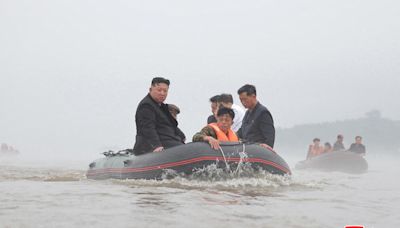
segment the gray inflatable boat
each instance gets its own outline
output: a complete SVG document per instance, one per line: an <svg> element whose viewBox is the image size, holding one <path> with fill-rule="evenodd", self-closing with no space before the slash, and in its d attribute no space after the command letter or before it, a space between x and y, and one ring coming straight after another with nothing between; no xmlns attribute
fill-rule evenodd
<svg viewBox="0 0 400 228"><path fill-rule="evenodd" d="M336 151L334 152L325 153L307 160L297 163L296 169L312 169L324 171L336 171L348 173L365 173L368 169L368 164L364 157L352 152L346 151Z"/></svg>
<svg viewBox="0 0 400 228"><path fill-rule="evenodd" d="M279 155L256 144L226 143L221 145L221 150L213 150L208 143L197 142L171 148L159 153L148 153L143 155L137 156L127 153L105 153L106 157L96 160L89 165L89 169L86 174L88 179L107 179L111 178L120 179L161 179L166 170L172 170L177 173L189 175L195 171L206 167L210 165L215 165L219 168L234 167L241 163L249 164L253 168L257 170L264 170L273 174L282 175L291 174L290 168L287 164Z"/></svg>

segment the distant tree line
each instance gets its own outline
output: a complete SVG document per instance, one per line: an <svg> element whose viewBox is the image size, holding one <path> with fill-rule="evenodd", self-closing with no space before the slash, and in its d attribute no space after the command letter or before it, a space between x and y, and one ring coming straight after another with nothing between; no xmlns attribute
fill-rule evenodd
<svg viewBox="0 0 400 228"><path fill-rule="evenodd" d="M338 134L344 135L345 146L349 147L354 141L355 136L359 135L363 137L363 142L366 146L367 150L380 151L400 152L400 121L396 121L388 119L382 118L379 111L376 110L368 112L365 117L357 119L340 121L325 123L299 125L292 128L285 129L279 128L277 130L277 146L284 148L305 148L311 143L313 138L320 138L322 143L327 142L334 143Z"/></svg>

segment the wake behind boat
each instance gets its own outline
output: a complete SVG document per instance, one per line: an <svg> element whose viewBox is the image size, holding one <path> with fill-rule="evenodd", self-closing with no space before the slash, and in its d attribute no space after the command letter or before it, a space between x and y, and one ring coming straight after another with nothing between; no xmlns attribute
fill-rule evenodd
<svg viewBox="0 0 400 228"><path fill-rule="evenodd" d="M189 175L197 170L205 168L211 165L215 165L219 168L234 168L243 163L248 164L255 170L264 170L272 174L282 175L291 174L290 168L287 164L279 155L256 144L228 143L221 144L221 150L213 150L207 143L197 142L171 148L159 153L150 153L138 156L127 154L106 154L106 157L97 160L90 164L87 173L87 179L108 179L112 178L119 179L161 179L166 170L172 170L178 173Z"/></svg>
<svg viewBox="0 0 400 228"><path fill-rule="evenodd" d="M368 165L367 161L363 157L358 154L352 152L346 151L336 151L322 154L307 160L299 162L296 166L296 169L312 169L324 171L336 171L348 173L365 173L368 169Z"/></svg>

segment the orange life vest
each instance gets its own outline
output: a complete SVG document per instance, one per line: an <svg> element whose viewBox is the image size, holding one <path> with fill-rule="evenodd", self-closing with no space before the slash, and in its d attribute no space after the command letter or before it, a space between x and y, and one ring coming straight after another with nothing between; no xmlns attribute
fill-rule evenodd
<svg viewBox="0 0 400 228"><path fill-rule="evenodd" d="M319 146L317 147L313 145L310 145L309 150L311 154L312 158L313 157L317 156L323 153L324 149L323 147Z"/></svg>
<svg viewBox="0 0 400 228"><path fill-rule="evenodd" d="M218 126L216 123L212 123L208 125L208 126L212 127L215 132L217 136L217 139L222 142L238 142L239 140L237 136L233 130L229 128L228 135L223 132Z"/></svg>

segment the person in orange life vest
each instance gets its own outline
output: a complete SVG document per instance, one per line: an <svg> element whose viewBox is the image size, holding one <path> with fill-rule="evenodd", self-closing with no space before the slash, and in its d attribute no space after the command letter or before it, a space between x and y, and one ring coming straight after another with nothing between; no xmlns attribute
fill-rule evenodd
<svg viewBox="0 0 400 228"><path fill-rule="evenodd" d="M233 103L233 95L224 93L220 95L218 103L218 108L223 107L231 108L234 111L235 115L234 120L233 118L232 130L236 132L241 128L242 122L246 112L246 110L238 105Z"/></svg>
<svg viewBox="0 0 400 228"><path fill-rule="evenodd" d="M212 148L216 150L220 148L220 142L239 142L239 139L236 134L231 128L235 114L233 110L229 108L223 107L218 110L217 115L217 123L213 123L209 124L200 131L193 136L193 142L208 142Z"/></svg>
<svg viewBox="0 0 400 228"><path fill-rule="evenodd" d="M307 157L307 159L311 159L311 158L319 155L323 153L324 149L321 145L320 147L320 140L319 138L315 138L313 141L313 144L309 146Z"/></svg>

